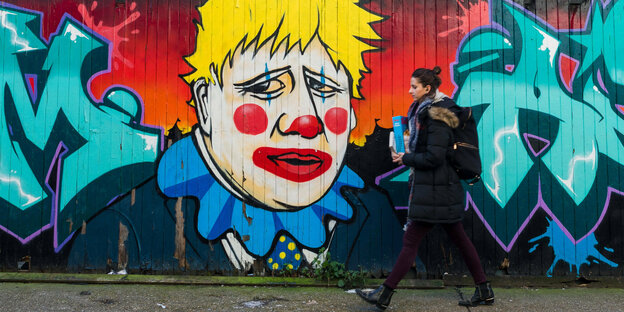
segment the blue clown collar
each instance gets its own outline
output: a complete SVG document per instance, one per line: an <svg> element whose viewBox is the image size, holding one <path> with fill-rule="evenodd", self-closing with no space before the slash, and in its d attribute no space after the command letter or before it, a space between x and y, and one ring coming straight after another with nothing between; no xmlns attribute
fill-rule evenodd
<svg viewBox="0 0 624 312"><path fill-rule="evenodd" d="M168 197L181 197L190 196L199 199L199 210L197 218L197 230L206 239L215 240L231 229L239 234L247 251L256 256L263 256L269 253L274 241L280 232L285 231L305 248L315 249L324 245L327 238L323 221L326 215L342 221L350 219L353 215L353 209L341 195L339 190L344 186L363 188L364 182L355 172L345 166L330 189L320 200L309 206L294 212L286 211L270 211L247 204L238 199L222 186L208 170L195 145L191 135L175 143L164 154L158 166L157 180L160 189Z"/></svg>

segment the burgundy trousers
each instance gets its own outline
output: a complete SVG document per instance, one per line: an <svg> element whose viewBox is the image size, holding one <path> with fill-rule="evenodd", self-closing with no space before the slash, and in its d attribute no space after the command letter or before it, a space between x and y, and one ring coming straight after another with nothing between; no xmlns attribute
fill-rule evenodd
<svg viewBox="0 0 624 312"><path fill-rule="evenodd" d="M384 283L384 285L394 290L400 281L406 274L409 270L417 254L420 243L426 234L433 228L435 224L413 221L408 224L408 226L403 237L403 246L398 258L390 274ZM469 269L476 285L486 282L486 277L475 248L465 232L461 221L450 224L440 224L452 241L459 249L462 256Z"/></svg>

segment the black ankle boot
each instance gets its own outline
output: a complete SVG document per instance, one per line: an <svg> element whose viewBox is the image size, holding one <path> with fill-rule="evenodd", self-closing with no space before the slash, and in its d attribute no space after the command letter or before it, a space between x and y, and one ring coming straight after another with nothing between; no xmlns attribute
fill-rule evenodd
<svg viewBox="0 0 624 312"><path fill-rule="evenodd" d="M365 292L360 289L356 289L356 293L363 299L371 304L375 304L378 309L384 310L387 308L391 300L391 298L395 291L392 289L384 285L380 285L377 289L371 291Z"/></svg>
<svg viewBox="0 0 624 312"><path fill-rule="evenodd" d="M494 295L493 291L489 282L485 282L476 286L476 289L474 294L470 300L465 300L459 301L459 305L463 306L467 306L474 307L480 305L490 305L494 303Z"/></svg>

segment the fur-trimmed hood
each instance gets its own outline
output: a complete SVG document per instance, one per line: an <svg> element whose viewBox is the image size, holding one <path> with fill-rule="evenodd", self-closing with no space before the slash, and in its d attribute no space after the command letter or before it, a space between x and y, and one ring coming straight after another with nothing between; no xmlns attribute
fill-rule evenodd
<svg viewBox="0 0 624 312"><path fill-rule="evenodd" d="M429 107L429 115L432 119L441 121L445 123L450 127L454 129L459 126L459 120L455 113L450 110L446 108L435 106Z"/></svg>

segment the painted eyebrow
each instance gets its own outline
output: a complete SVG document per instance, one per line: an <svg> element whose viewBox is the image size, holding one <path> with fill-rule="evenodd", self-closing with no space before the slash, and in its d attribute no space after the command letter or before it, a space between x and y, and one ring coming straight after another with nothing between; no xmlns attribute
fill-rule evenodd
<svg viewBox="0 0 624 312"><path fill-rule="evenodd" d="M304 73L308 76L315 77L322 77L332 82L334 88L335 87L341 89L342 89L340 84L333 79L327 76L316 72L312 70L305 66L303 66Z"/></svg>
<svg viewBox="0 0 624 312"><path fill-rule="evenodd" d="M264 72L260 74L245 81L232 84L236 87L244 87L252 85L262 79L266 79L267 76L271 76L274 74L278 74L275 76L279 76L284 73L290 71L291 66L287 66L280 68L276 69L266 72Z"/></svg>

